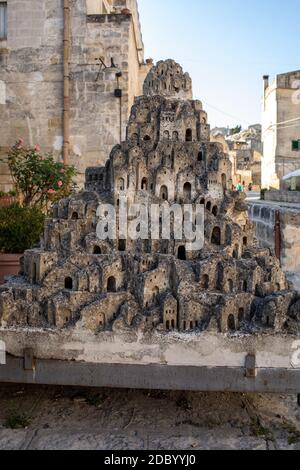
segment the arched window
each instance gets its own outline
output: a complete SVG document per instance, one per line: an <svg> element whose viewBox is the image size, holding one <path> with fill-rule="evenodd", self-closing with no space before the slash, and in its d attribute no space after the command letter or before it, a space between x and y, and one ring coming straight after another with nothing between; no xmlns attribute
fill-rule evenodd
<svg viewBox="0 0 300 470"><path fill-rule="evenodd" d="M125 187L125 182L123 178L120 178L119 181L119 189L120 191L124 191Z"/></svg>
<svg viewBox="0 0 300 470"><path fill-rule="evenodd" d="M175 329L175 321L173 320L172 319L171 324L172 329Z"/></svg>
<svg viewBox="0 0 300 470"><path fill-rule="evenodd" d="M190 325L190 330L193 330L194 326L194 324L191 320Z"/></svg>
<svg viewBox="0 0 300 470"><path fill-rule="evenodd" d="M193 138L193 134L192 129L187 129L186 132L186 142L192 142Z"/></svg>
<svg viewBox="0 0 300 470"><path fill-rule="evenodd" d="M235 320L234 315L230 314L228 318L227 325L229 331L235 331L236 329Z"/></svg>
<svg viewBox="0 0 300 470"><path fill-rule="evenodd" d="M111 276L113 277L109 277L107 281L107 291L110 292L116 292L116 281L115 277Z"/></svg>
<svg viewBox="0 0 300 470"><path fill-rule="evenodd" d="M246 280L244 280L242 286L242 290L245 292L247 292L248 288L248 284Z"/></svg>
<svg viewBox="0 0 300 470"><path fill-rule="evenodd" d="M168 320L166 323L166 330L169 331L170 329L170 323Z"/></svg>
<svg viewBox="0 0 300 470"><path fill-rule="evenodd" d="M215 227L213 230L211 238L211 243L215 245L221 245L221 231L219 227Z"/></svg>
<svg viewBox="0 0 300 470"><path fill-rule="evenodd" d="M94 245L93 254L97 255L101 255L102 254L101 249L97 244L95 247Z"/></svg>
<svg viewBox="0 0 300 470"><path fill-rule="evenodd" d="M212 205L210 201L208 201L206 205L206 209L210 212L211 211L211 207Z"/></svg>
<svg viewBox="0 0 300 470"><path fill-rule="evenodd" d="M156 286L155 288L154 286L152 297L152 301L153 303L156 302L158 296L160 291L159 292L159 288Z"/></svg>
<svg viewBox="0 0 300 470"><path fill-rule="evenodd" d="M147 191L148 187L148 182L147 178L143 178L141 184L141 189L145 191Z"/></svg>
<svg viewBox="0 0 300 470"><path fill-rule="evenodd" d="M222 186L223 190L226 190L227 188L227 178L225 173L223 173L221 177L222 179Z"/></svg>
<svg viewBox="0 0 300 470"><path fill-rule="evenodd" d="M150 141L151 139L149 135L145 135L144 137L144 141Z"/></svg>
<svg viewBox="0 0 300 470"><path fill-rule="evenodd" d="M227 283L228 285L228 290L231 294L233 291L234 286L233 281L232 279L228 279Z"/></svg>
<svg viewBox="0 0 300 470"><path fill-rule="evenodd" d="M216 206L214 206L212 210L212 214L216 217L218 214L218 207Z"/></svg>
<svg viewBox="0 0 300 470"><path fill-rule="evenodd" d="M177 131L174 131L172 137L174 141L178 141L179 139L179 135Z"/></svg>
<svg viewBox="0 0 300 470"><path fill-rule="evenodd" d="M160 198L165 201L169 200L168 199L168 188L166 186L162 186L160 190Z"/></svg>
<svg viewBox="0 0 300 470"><path fill-rule="evenodd" d="M203 150L199 151L197 160L199 161L197 162L202 162L203 160L203 151L201 151Z"/></svg>
<svg viewBox="0 0 300 470"><path fill-rule="evenodd" d="M244 237L243 240L243 245L246 246L247 246L248 242L248 241L247 237Z"/></svg>
<svg viewBox="0 0 300 470"><path fill-rule="evenodd" d="M192 187L190 183L188 182L184 184L183 191L184 197L186 200L190 200L191 199Z"/></svg>
<svg viewBox="0 0 300 470"><path fill-rule="evenodd" d="M65 289L69 290L73 290L73 279L70 277L66 277L65 280Z"/></svg>
<svg viewBox="0 0 300 470"><path fill-rule="evenodd" d="M37 283L37 266L36 262L33 262L32 267L32 283L35 284Z"/></svg>
<svg viewBox="0 0 300 470"><path fill-rule="evenodd" d="M168 130L165 130L163 136L164 136L164 140L169 140L170 138L170 134Z"/></svg>
<svg viewBox="0 0 300 470"><path fill-rule="evenodd" d="M73 212L72 215L72 220L78 220L79 216L77 212Z"/></svg>
<svg viewBox="0 0 300 470"><path fill-rule="evenodd" d="M209 276L206 274L202 276L201 283L201 287L204 289L208 289L209 287Z"/></svg>
<svg viewBox="0 0 300 470"><path fill-rule="evenodd" d="M186 259L186 250L185 246L180 246L178 249L178 259L181 260L185 261Z"/></svg>

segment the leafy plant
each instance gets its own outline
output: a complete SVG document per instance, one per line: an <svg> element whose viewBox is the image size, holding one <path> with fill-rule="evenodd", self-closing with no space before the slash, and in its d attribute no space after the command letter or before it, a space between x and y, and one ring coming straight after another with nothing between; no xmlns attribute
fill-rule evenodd
<svg viewBox="0 0 300 470"><path fill-rule="evenodd" d="M7 160L12 178L14 182L17 193L22 195L24 205L28 206L47 207L50 201L51 203L68 196L76 188L72 178L77 174L75 168L56 161L51 153L42 156L40 147L37 145L33 148L24 146L23 140L20 140L10 149Z"/></svg>
<svg viewBox="0 0 300 470"><path fill-rule="evenodd" d="M45 217L43 213L39 208L33 207L23 207L17 204L0 208L0 252L7 253L16 253L20 254L29 249L39 242L43 230Z"/></svg>
<svg viewBox="0 0 300 470"><path fill-rule="evenodd" d="M15 410L11 410L9 415L6 420L5 424L6 428L15 429L24 429L28 427L31 423L32 419L28 416L25 414L20 414Z"/></svg>

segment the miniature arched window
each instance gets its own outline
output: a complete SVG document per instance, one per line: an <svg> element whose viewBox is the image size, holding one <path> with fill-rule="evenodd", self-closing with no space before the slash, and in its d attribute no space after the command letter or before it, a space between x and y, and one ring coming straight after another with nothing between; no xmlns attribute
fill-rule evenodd
<svg viewBox="0 0 300 470"><path fill-rule="evenodd" d="M77 212L73 212L72 215L72 220L78 220L79 216Z"/></svg>
<svg viewBox="0 0 300 470"><path fill-rule="evenodd" d="M185 246L180 246L178 249L178 259L184 261L186 260L186 250Z"/></svg>
<svg viewBox="0 0 300 470"><path fill-rule="evenodd" d="M173 134L173 139L174 141L178 141L179 139L179 135L177 131L174 131Z"/></svg>
<svg viewBox="0 0 300 470"><path fill-rule="evenodd" d="M218 214L218 207L216 206L214 206L212 210L212 214L216 217Z"/></svg>
<svg viewBox="0 0 300 470"><path fill-rule="evenodd" d="M192 191L192 187L190 183L188 182L186 183L185 183L183 188L184 198L189 200L191 199Z"/></svg>
<svg viewBox="0 0 300 470"><path fill-rule="evenodd" d="M149 135L145 135L144 137L144 141L150 141L151 139Z"/></svg>
<svg viewBox="0 0 300 470"><path fill-rule="evenodd" d="M219 227L215 227L212 232L211 241L212 244L217 245L221 245L221 229Z"/></svg>
<svg viewBox="0 0 300 470"><path fill-rule="evenodd" d="M203 151L201 151L203 150L199 151L198 156L198 162L202 162L203 160Z"/></svg>
<svg viewBox="0 0 300 470"><path fill-rule="evenodd" d="M166 323L166 330L169 331L170 329L170 323L168 320Z"/></svg>
<svg viewBox="0 0 300 470"><path fill-rule="evenodd" d="M100 246L96 245L95 245L93 250L93 254L97 255L101 255L102 254Z"/></svg>
<svg viewBox="0 0 300 470"><path fill-rule="evenodd" d="M171 324L172 329L175 329L175 321L173 320L172 319Z"/></svg>
<svg viewBox="0 0 300 470"><path fill-rule="evenodd" d="M156 287L158 286L154 287L152 297L152 301L155 302L159 294L159 292L160 292L158 287Z"/></svg>
<svg viewBox="0 0 300 470"><path fill-rule="evenodd" d="M194 326L194 324L191 320L190 325L190 330L193 330Z"/></svg>
<svg viewBox="0 0 300 470"><path fill-rule="evenodd" d="M207 289L209 288L209 276L206 274L202 276L201 285L202 288Z"/></svg>
<svg viewBox="0 0 300 470"><path fill-rule="evenodd" d="M120 239L118 243L118 250L121 252L125 252L126 250L126 240L122 239Z"/></svg>
<svg viewBox="0 0 300 470"><path fill-rule="evenodd" d="M190 128L186 130L186 142L192 142L193 138L193 134L192 129L191 130Z"/></svg>
<svg viewBox="0 0 300 470"><path fill-rule="evenodd" d="M205 205L205 200L203 197L200 202L201 205Z"/></svg>
<svg viewBox="0 0 300 470"><path fill-rule="evenodd" d="M148 182L147 178L143 178L141 184L141 189L145 191L147 191L148 187Z"/></svg>
<svg viewBox="0 0 300 470"><path fill-rule="evenodd" d="M228 285L228 290L231 294L233 291L234 286L233 281L232 279L228 279L227 283Z"/></svg>
<svg viewBox="0 0 300 470"><path fill-rule="evenodd" d="M210 201L208 201L206 205L206 209L210 212L211 211L211 207L212 205Z"/></svg>
<svg viewBox="0 0 300 470"><path fill-rule="evenodd" d="M223 173L221 178L222 180L222 186L223 190L226 190L227 188L227 179L226 174Z"/></svg>
<svg viewBox="0 0 300 470"><path fill-rule="evenodd" d="M169 200L168 199L168 188L166 186L162 186L160 190L160 198L165 201Z"/></svg>
<svg viewBox="0 0 300 470"><path fill-rule="evenodd" d="M228 318L227 325L229 331L235 331L236 329L235 320L234 315L230 314Z"/></svg>
<svg viewBox="0 0 300 470"><path fill-rule="evenodd" d="M73 290L73 279L70 277L66 277L65 280L65 289L69 290Z"/></svg>
<svg viewBox="0 0 300 470"><path fill-rule="evenodd" d="M120 191L124 191L125 187L125 180L122 178L120 178L119 181L119 189Z"/></svg>
<svg viewBox="0 0 300 470"><path fill-rule="evenodd" d="M279 283L277 283L276 286L276 290L279 291L281 290L281 287Z"/></svg>
<svg viewBox="0 0 300 470"><path fill-rule="evenodd" d="M170 134L168 130L165 130L163 135L165 140L170 140Z"/></svg>
<svg viewBox="0 0 300 470"><path fill-rule="evenodd" d="M110 292L116 292L116 281L115 277L112 276L108 278L107 283L107 291Z"/></svg>
<svg viewBox="0 0 300 470"><path fill-rule="evenodd" d="M243 245L246 246L248 245L248 239L249 238L245 237L243 239Z"/></svg>
<svg viewBox="0 0 300 470"><path fill-rule="evenodd" d="M37 283L37 266L36 262L33 262L32 267L32 283L35 284Z"/></svg>

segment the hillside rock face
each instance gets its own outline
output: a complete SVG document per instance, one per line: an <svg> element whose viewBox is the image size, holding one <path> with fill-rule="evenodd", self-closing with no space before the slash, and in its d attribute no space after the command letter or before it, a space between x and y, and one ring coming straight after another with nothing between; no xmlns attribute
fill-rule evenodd
<svg viewBox="0 0 300 470"><path fill-rule="evenodd" d="M105 167L87 168L85 191L54 206L52 217L47 220L41 247L25 252L22 275L9 281L0 289L0 319L3 327L18 326L65 328L82 328L96 333L111 329L121 332L130 329L169 331L176 330L187 332L208 330L226 333L238 330L250 332L264 330L271 332L298 331L299 300L288 284L277 259L272 257L269 250L259 248L254 237L253 227L249 221L245 196L231 190L231 163L219 144L209 142L210 130L201 102L192 100L192 87L190 79L174 61L158 62L145 79L144 96L136 98L128 124L126 141L113 148ZM170 217L170 237L148 237L153 228L150 223L141 228L140 213L129 214L128 223L137 225L143 234L136 239L128 238L119 213L124 200L129 204L140 204L140 210L158 207L158 225L162 225L162 212L170 205L194 209L197 216L192 222L194 229L199 215L204 214L204 243L192 250L189 238L175 236L175 218ZM107 215L108 206L116 209L115 237L100 239L98 235L99 222ZM186 221L185 208L180 216Z"/></svg>

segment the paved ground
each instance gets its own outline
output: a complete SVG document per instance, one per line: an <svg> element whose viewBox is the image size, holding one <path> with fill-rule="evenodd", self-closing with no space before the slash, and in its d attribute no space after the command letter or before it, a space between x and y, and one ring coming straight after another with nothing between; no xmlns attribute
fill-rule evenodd
<svg viewBox="0 0 300 470"><path fill-rule="evenodd" d="M80 390L56 388L1 386L0 393L0 449L85 449L132 450L137 449L156 450L231 449L300 449L300 410L294 396L189 393L173 392L158 392L123 390Z"/></svg>

